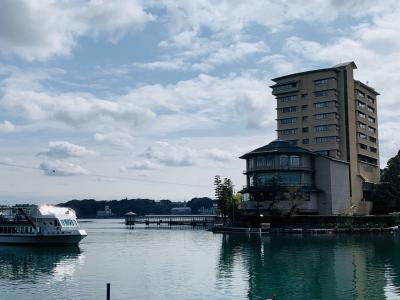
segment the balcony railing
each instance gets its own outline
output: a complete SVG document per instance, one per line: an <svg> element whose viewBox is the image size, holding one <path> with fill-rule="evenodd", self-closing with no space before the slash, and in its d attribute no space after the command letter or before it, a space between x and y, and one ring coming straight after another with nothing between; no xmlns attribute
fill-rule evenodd
<svg viewBox="0 0 400 300"><path fill-rule="evenodd" d="M248 168L245 170L243 170L243 174L247 174L247 173L255 171L269 171L274 170L279 171L283 170L294 171L313 171L312 167L304 165L294 166L283 166L279 165L277 166L271 165L273 166L263 166Z"/></svg>
<svg viewBox="0 0 400 300"><path fill-rule="evenodd" d="M268 191L270 187L274 185L275 184L270 184L266 183L259 186L243 185L242 190L245 192L257 192ZM294 187L299 187L307 191L311 190L315 188L315 185L310 183L299 183L301 184L295 183L281 183L279 186L283 188Z"/></svg>

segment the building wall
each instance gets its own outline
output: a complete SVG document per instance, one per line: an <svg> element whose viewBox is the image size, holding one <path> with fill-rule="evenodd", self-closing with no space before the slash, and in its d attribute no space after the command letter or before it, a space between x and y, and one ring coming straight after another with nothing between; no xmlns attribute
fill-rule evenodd
<svg viewBox="0 0 400 300"><path fill-rule="evenodd" d="M303 147L311 151L329 151L329 155L335 158L349 162L349 182L352 204L356 207L360 205L363 198L363 181L377 184L380 180L377 105L376 97L379 93L361 82L354 80L353 71L355 66L352 62L331 68L318 70L289 75L275 79L276 84L273 88L273 93L277 98L277 106L278 138L295 142L298 146ZM289 82L297 83L295 87L285 90L278 87ZM328 114L326 118L318 119L323 114ZM366 128L360 128L360 121L364 124ZM364 114L364 118L360 117L359 112ZM366 104L360 106L359 102ZM361 161L366 160L371 162Z"/></svg>
<svg viewBox="0 0 400 300"><path fill-rule="evenodd" d="M316 188L322 190L318 195L318 202L319 214L324 215L332 215L343 214L347 212L351 205L350 202L349 168L349 164L333 160L327 157L320 156L315 158L315 182Z"/></svg>

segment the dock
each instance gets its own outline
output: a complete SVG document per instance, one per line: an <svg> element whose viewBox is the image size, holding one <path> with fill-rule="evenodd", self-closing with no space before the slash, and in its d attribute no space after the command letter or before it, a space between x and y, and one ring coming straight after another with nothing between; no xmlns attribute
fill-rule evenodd
<svg viewBox="0 0 400 300"><path fill-rule="evenodd" d="M163 226L161 225L172 226L207 226L215 224L218 218L218 215L153 215L137 216L134 214L127 213L125 216L125 226L133 226L137 224L143 224L147 226L152 225Z"/></svg>

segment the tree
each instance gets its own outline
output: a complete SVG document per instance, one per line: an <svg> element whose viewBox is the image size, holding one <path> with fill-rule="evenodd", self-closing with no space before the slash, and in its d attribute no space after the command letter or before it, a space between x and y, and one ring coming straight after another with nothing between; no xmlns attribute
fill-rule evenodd
<svg viewBox="0 0 400 300"><path fill-rule="evenodd" d="M231 180L225 177L223 183L219 175L216 175L214 181L215 191L215 195L218 205L219 210L224 224L229 223L227 222L233 223L234 216L238 208L238 202L237 198L238 196L234 195L234 187Z"/></svg>
<svg viewBox="0 0 400 300"><path fill-rule="evenodd" d="M298 207L299 206L307 200L307 196L303 189L300 187L292 186L294 187L289 187L286 192L284 192L285 201L286 200L290 203L290 207L288 213L289 216L296 214Z"/></svg>
<svg viewBox="0 0 400 300"><path fill-rule="evenodd" d="M388 162L386 167L381 171L381 183L376 185L372 193L373 209L373 213L377 214L382 213L388 213L396 211L400 211L400 150L396 156L392 157Z"/></svg>
<svg viewBox="0 0 400 300"><path fill-rule="evenodd" d="M277 212L277 204L282 201L285 200L285 193L287 189L284 185L281 177L279 176L273 176L271 180L269 181L266 192L266 199L271 202L271 204L268 209L269 210L271 214L273 214Z"/></svg>

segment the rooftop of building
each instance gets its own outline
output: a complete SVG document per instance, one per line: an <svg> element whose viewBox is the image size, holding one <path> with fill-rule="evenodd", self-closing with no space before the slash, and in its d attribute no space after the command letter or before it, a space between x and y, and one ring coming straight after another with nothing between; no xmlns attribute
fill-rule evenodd
<svg viewBox="0 0 400 300"><path fill-rule="evenodd" d="M296 76L309 74L314 73L329 71L338 71L338 70L347 66L350 65L354 68L352 69L357 69L357 65L353 62L355 61L349 61L351 62L347 62L336 64L335 66L328 68L318 69L305 71L297 73L290 74L278 77L272 79L272 81L277 82L281 80Z"/></svg>
<svg viewBox="0 0 400 300"><path fill-rule="evenodd" d="M337 162L348 164L348 162L328 156L320 154L314 152L298 146L294 145L287 141L278 138L274 140L268 144L256 149L241 156L238 158L244 159L261 154L272 154L276 153L295 154L307 154L315 156L323 157Z"/></svg>
<svg viewBox="0 0 400 300"><path fill-rule="evenodd" d="M354 80L355 83L358 84L367 90L371 92L376 95L380 95L375 89L364 83L358 80Z"/></svg>
<svg viewBox="0 0 400 300"><path fill-rule="evenodd" d="M312 155L316 155L315 153L304 148L294 145L287 141L278 138L268 144L254 150L241 156L240 158L244 159L248 157L260 154L283 153L288 153L292 154L296 153L300 154L301 153L306 153Z"/></svg>

